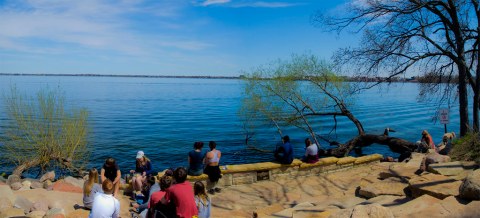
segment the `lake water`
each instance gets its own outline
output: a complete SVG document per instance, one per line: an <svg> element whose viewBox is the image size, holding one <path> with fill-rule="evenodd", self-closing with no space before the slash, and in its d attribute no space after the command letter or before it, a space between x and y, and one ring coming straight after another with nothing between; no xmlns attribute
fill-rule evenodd
<svg viewBox="0 0 480 218"><path fill-rule="evenodd" d="M240 105L244 85L242 80L226 79L194 79L94 77L12 76L0 76L0 91L7 94L11 85L16 85L19 90L33 96L39 90L46 87L54 88L59 87L65 93L68 106L85 107L90 113L91 134L88 145L92 148L90 166L99 168L107 157L111 156L117 159L120 167L124 172L134 168L135 155L138 150L143 150L152 161L156 170L163 170L168 167L187 166L187 154L192 148L194 141L205 141L205 151L210 140L216 141L218 149L222 151L222 165L265 161L272 160L272 154L249 149L244 144L245 138L241 122L237 115ZM394 84L388 88L380 86L366 91L358 97L351 109L354 114L362 123L367 133L382 133L384 128L389 127L396 130L391 136L404 138L411 141L418 141L422 129L428 129L436 143L440 142L444 129L442 124L431 122L437 108L431 103L417 103L418 85L413 83ZM256 129L255 144L259 149L273 150L280 137L275 129L263 125ZM295 147L295 157L301 157L305 151L303 141L307 134L297 129L289 128L283 131L289 135ZM348 120L340 118L336 134L338 141L343 142L355 136L357 130ZM386 146L372 145L364 149L365 154L379 153L396 156ZM459 132L457 105L450 110L451 123L448 127L449 131ZM0 136L4 133L7 122L3 101L0 101ZM329 133L334 120L320 119L330 125L317 130L321 134ZM0 172L12 169L2 162Z"/></svg>

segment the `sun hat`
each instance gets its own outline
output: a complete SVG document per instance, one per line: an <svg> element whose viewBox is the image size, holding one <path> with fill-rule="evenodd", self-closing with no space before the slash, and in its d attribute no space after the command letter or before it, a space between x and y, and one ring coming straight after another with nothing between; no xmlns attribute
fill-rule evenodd
<svg viewBox="0 0 480 218"><path fill-rule="evenodd" d="M136 156L136 160L137 159L144 157L144 155L145 155L143 151L138 151Z"/></svg>

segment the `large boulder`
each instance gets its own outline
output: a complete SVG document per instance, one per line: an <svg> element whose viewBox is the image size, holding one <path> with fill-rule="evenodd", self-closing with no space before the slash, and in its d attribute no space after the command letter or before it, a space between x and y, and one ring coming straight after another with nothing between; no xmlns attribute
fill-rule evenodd
<svg viewBox="0 0 480 218"><path fill-rule="evenodd" d="M396 163L398 164L391 165L388 171L379 173L379 178L382 179L386 179L391 177L395 177L400 178L405 180L405 181L414 177L417 176L415 173L419 168L420 167L416 167L408 166L402 163Z"/></svg>
<svg viewBox="0 0 480 218"><path fill-rule="evenodd" d="M362 205L358 205L353 208L346 209L340 210L336 212L331 214L329 217L334 218L353 217L357 217L382 218L393 218L394 216L391 210L378 204L374 203L375 204Z"/></svg>
<svg viewBox="0 0 480 218"><path fill-rule="evenodd" d="M45 218L65 218L65 213L64 209L60 208L53 208L51 209L46 213Z"/></svg>
<svg viewBox="0 0 480 218"><path fill-rule="evenodd" d="M10 184L10 187L11 189L16 191L21 189L23 186L20 182L17 182Z"/></svg>
<svg viewBox="0 0 480 218"><path fill-rule="evenodd" d="M0 217L24 217L25 215L24 211L22 209L14 208L7 208L9 209L5 209L1 211L0 212Z"/></svg>
<svg viewBox="0 0 480 218"><path fill-rule="evenodd" d="M55 177L55 172L53 171L49 171L51 172L48 172L43 175L42 176L39 181L42 182L43 182L47 180L54 181Z"/></svg>
<svg viewBox="0 0 480 218"><path fill-rule="evenodd" d="M16 198L14 194L10 188L9 186L0 186L0 197L5 198L11 203L9 204L13 204Z"/></svg>
<svg viewBox="0 0 480 218"><path fill-rule="evenodd" d="M52 188L54 191L69 192L78 193L82 193L83 191L84 190L80 187L73 185L62 180L60 180L54 183Z"/></svg>
<svg viewBox="0 0 480 218"><path fill-rule="evenodd" d="M461 183L459 191L460 193L460 197L465 199L472 200L480 200L480 170L475 170L467 176L463 182Z"/></svg>
<svg viewBox="0 0 480 218"><path fill-rule="evenodd" d="M44 184L38 180L30 180L31 182L31 188L33 189L44 188Z"/></svg>
<svg viewBox="0 0 480 218"><path fill-rule="evenodd" d="M67 183L69 183L73 185L83 189L84 181L83 179L79 179L69 176L64 179L64 181Z"/></svg>
<svg viewBox="0 0 480 218"><path fill-rule="evenodd" d="M359 195L367 198L371 198L376 197L382 195L388 195L405 196L405 194L404 189L408 187L408 184L403 183L399 178L392 177L381 181L369 184L365 186L360 186L359 192L358 193Z"/></svg>
<svg viewBox="0 0 480 218"><path fill-rule="evenodd" d="M459 196L459 188L462 182L442 175L432 174L428 173L413 178L409 180L409 187L412 193L412 197L418 197L425 194L441 199L443 199L449 196Z"/></svg>
<svg viewBox="0 0 480 218"><path fill-rule="evenodd" d="M31 201L24 197L20 196L19 195L15 201L14 206L16 208L22 209L23 210L25 214L30 212L31 211L33 207L33 203Z"/></svg>
<svg viewBox="0 0 480 218"><path fill-rule="evenodd" d="M47 201L38 201L33 204L32 212L33 211L42 211L47 212L49 209L49 202Z"/></svg>
<svg viewBox="0 0 480 218"><path fill-rule="evenodd" d="M9 185L13 184L14 183L21 183L21 178L19 176L15 175L12 175L8 176L8 178L6 184Z"/></svg>
<svg viewBox="0 0 480 218"><path fill-rule="evenodd" d="M22 190L27 190L31 189L31 183L32 185L31 181L27 180L25 180L21 183L22 185L21 191Z"/></svg>
<svg viewBox="0 0 480 218"><path fill-rule="evenodd" d="M445 155L438 154L437 152L433 151L429 151L429 152L425 157L420 168L421 170L426 171L428 168L430 164L441 163L446 163L451 161L451 159L449 156Z"/></svg>

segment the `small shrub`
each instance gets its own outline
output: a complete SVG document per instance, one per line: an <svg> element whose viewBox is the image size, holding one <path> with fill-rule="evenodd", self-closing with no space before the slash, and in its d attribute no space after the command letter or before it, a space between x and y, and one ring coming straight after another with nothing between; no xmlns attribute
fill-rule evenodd
<svg viewBox="0 0 480 218"><path fill-rule="evenodd" d="M478 163L480 162L480 133L476 133L470 132L472 133L469 133L463 137L453 142L453 147L451 153L450 151L450 156L453 160L464 161L474 161Z"/></svg>

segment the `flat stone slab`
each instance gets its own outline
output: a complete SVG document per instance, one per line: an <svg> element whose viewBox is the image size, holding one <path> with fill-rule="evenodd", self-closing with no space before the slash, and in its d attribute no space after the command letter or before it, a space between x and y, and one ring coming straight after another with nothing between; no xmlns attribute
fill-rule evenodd
<svg viewBox="0 0 480 218"><path fill-rule="evenodd" d="M409 187L412 192L412 197L418 197L425 194L441 199L451 196L459 196L459 189L461 182L446 176L434 174L424 174L413 178L409 180Z"/></svg>
<svg viewBox="0 0 480 218"><path fill-rule="evenodd" d="M476 164L473 162L465 162L455 161L453 162L431 164L430 164L428 168L428 171L433 173L440 174L446 176L454 176L465 175L465 176L476 168L477 168Z"/></svg>
<svg viewBox="0 0 480 218"><path fill-rule="evenodd" d="M420 210L408 215L408 217L419 217L417 218L426 217L458 217L458 213L459 214L465 210L466 205L461 202L456 198L452 196L450 196L441 201L434 204L429 207Z"/></svg>
<svg viewBox="0 0 480 218"><path fill-rule="evenodd" d="M411 198L404 196L384 195L382 195L380 196L368 199L367 201L360 203L363 204L369 204L376 203L381 205L385 207L391 207L400 205L412 200Z"/></svg>
<svg viewBox="0 0 480 218"><path fill-rule="evenodd" d="M405 196L405 194L404 189L408 187L408 184L404 183L402 183L400 179L396 178L387 178L387 179L372 183L365 186L360 186L359 193L359 195L363 196L367 198L371 198L376 197L382 195L388 195Z"/></svg>
<svg viewBox="0 0 480 218"><path fill-rule="evenodd" d="M440 199L427 195L423 195L413 200L403 204L396 206L390 207L390 208L393 213L395 217L410 217L418 211L422 210L431 206L432 205L437 203L441 201Z"/></svg>

